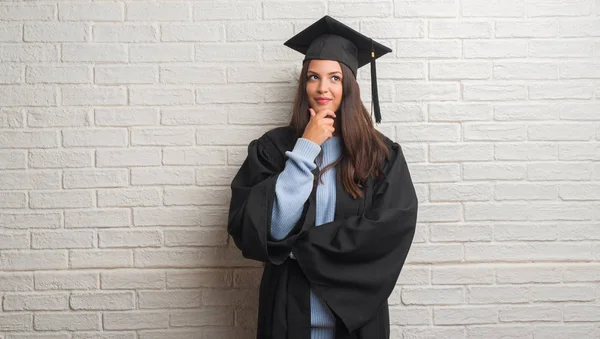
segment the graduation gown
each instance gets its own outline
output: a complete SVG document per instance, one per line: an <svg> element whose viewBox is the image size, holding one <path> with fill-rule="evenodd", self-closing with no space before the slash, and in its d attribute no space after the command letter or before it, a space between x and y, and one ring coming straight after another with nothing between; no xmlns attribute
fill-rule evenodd
<svg viewBox="0 0 600 339"><path fill-rule="evenodd" d="M304 205L301 217L287 237L277 242L269 236L276 181L285 166L285 152L293 149L297 138L292 127L286 126L271 130L249 144L247 157L231 183L232 196L229 209L228 231L244 257L265 263L260 289L257 339L310 339L310 289L326 303L336 317L336 339L370 339L389 338L389 314L387 300L394 287L406 258L414 235L417 213L417 198L400 145L380 134L390 151L391 158L382 164L384 175L377 179L370 177L363 188L364 198L354 199L344 191L341 181L337 179L337 194L334 221L315 227L316 203L316 187ZM313 172L318 177L318 166ZM297 260L289 257L291 251Z"/></svg>

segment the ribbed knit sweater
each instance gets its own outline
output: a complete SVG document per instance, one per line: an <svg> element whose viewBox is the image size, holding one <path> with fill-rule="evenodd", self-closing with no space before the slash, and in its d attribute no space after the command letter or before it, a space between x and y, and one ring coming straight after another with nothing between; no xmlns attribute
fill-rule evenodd
<svg viewBox="0 0 600 339"><path fill-rule="evenodd" d="M272 212L271 235L274 240L281 240L287 236L301 216L304 204L312 192L314 176L312 172L317 166L315 160L322 148L323 154L323 160L320 169L338 159L341 153L341 140L337 135L326 140L321 146L307 139L299 138L292 150L285 153L287 158L284 170L280 174L277 180L275 189L276 195ZM323 183L317 186L316 199L316 215L315 226L334 221L336 200L336 168L332 167L322 175ZM333 339L335 332L335 317L320 298L313 294L312 289L310 293L311 317L311 339ZM293 258L293 254L289 255Z"/></svg>

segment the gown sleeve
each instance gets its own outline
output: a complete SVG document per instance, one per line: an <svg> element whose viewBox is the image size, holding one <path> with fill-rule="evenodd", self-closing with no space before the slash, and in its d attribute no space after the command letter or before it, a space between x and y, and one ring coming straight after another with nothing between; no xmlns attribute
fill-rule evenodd
<svg viewBox="0 0 600 339"><path fill-rule="evenodd" d="M312 172L316 167L314 160L322 148L312 141L302 138L298 138L292 151L284 152L288 158L285 165L285 168L276 181L275 198L272 214L271 232L270 236L276 240L281 240L285 238L297 223L301 216L304 205L308 199L313 188L314 176Z"/></svg>
<svg viewBox="0 0 600 339"><path fill-rule="evenodd" d="M393 143L391 157L384 167L384 176L374 182L372 201L363 214L334 221L311 228L299 236L293 247L293 252L303 272L309 281L314 292L322 298L343 323L350 333L361 327L371 319L382 304L386 302L394 287L406 258L414 236L416 223L418 202L406 162L400 147L397 143Z"/></svg>
<svg viewBox="0 0 600 339"><path fill-rule="evenodd" d="M299 219L289 232L288 236L280 240L275 240L270 237L273 207L276 194L276 183L285 166L285 161L270 139L264 136L249 143L248 150L248 155L232 181L231 186L232 195L229 208L228 221L228 231L237 247L241 250L244 257L250 259L265 262L270 262L277 265L283 263L288 257L291 252L292 245L301 229L306 227L307 218L303 215ZM309 202L305 202L302 208L302 215L308 208Z"/></svg>

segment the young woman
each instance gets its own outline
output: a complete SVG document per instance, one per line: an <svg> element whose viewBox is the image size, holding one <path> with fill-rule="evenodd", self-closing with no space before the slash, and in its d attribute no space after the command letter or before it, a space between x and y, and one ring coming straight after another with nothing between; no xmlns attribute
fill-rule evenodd
<svg viewBox="0 0 600 339"><path fill-rule="evenodd" d="M228 231L245 257L264 262L265 266L260 288L258 330L257 339L368 339L389 338L389 316L387 300L395 285L413 239L417 212L417 199L401 147L377 131L367 110L362 103L356 78L357 67L372 63L372 80L375 85L374 60L390 50L327 15L288 41L286 45L305 54L290 125L273 129L250 143L247 158L231 183L232 195L229 212ZM376 121L380 120L377 98L374 90Z"/></svg>

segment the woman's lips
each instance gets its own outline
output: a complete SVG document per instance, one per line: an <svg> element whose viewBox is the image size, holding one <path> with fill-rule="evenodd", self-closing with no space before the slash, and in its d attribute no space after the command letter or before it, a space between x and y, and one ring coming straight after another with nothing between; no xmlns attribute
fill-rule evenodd
<svg viewBox="0 0 600 339"><path fill-rule="evenodd" d="M316 99L316 102L320 104L326 104L330 102L332 100L330 99Z"/></svg>

